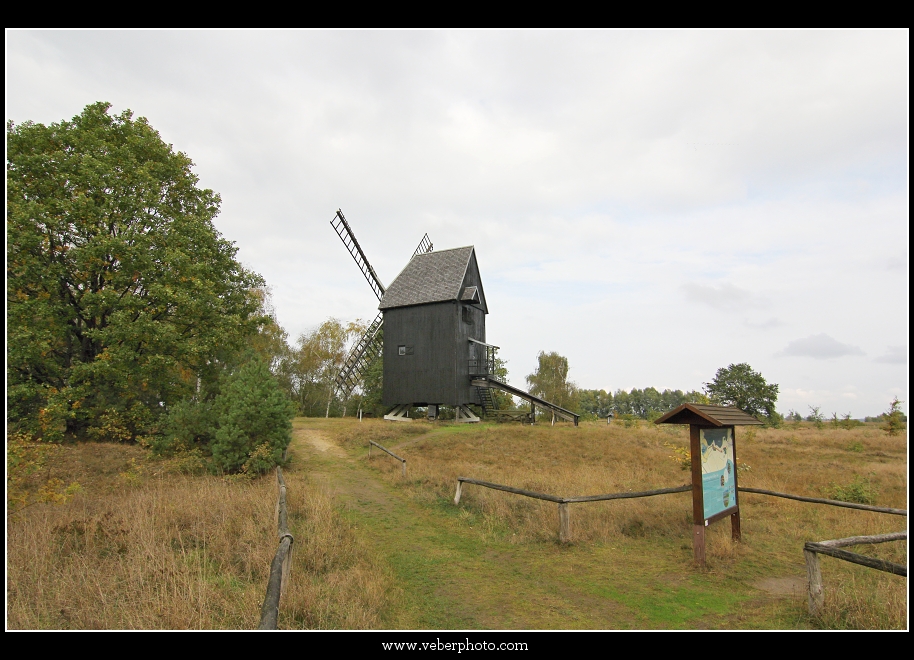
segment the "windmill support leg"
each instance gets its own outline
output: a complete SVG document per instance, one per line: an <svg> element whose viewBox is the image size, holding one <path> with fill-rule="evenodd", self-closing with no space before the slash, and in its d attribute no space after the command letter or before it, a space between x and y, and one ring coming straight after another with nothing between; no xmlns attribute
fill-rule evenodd
<svg viewBox="0 0 914 660"><path fill-rule="evenodd" d="M481 422L480 418L465 404L458 404L455 408L456 418L456 422L461 423Z"/></svg>
<svg viewBox="0 0 914 660"><path fill-rule="evenodd" d="M409 409L409 404L398 404L388 413L384 417L385 420L394 421L411 422L412 420L407 416Z"/></svg>

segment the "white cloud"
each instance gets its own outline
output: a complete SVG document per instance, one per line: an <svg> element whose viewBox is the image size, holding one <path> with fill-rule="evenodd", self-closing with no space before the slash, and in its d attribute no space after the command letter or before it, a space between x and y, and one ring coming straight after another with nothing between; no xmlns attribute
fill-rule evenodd
<svg viewBox="0 0 914 660"><path fill-rule="evenodd" d="M828 359L852 355L865 355L859 347L841 343L826 334L822 333L791 341L783 350L775 355L780 356L795 356L810 357L816 359Z"/></svg>
<svg viewBox="0 0 914 660"><path fill-rule="evenodd" d="M889 346L887 351L885 354L874 359L875 362L890 364L899 364L897 365L907 364L907 347L903 345L901 346Z"/></svg>
<svg viewBox="0 0 914 660"><path fill-rule="evenodd" d="M723 311L732 311L765 305L765 300L749 291L728 283L717 286L700 284L689 282L680 286L689 301L707 305L713 308Z"/></svg>
<svg viewBox="0 0 914 660"><path fill-rule="evenodd" d="M775 317L771 317L764 321L756 322L748 320L744 321L745 325L752 328L760 330L769 330L787 325L782 321Z"/></svg>
<svg viewBox="0 0 914 660"><path fill-rule="evenodd" d="M549 31L10 31L6 35L6 117L48 123L71 117L92 101L109 100L117 112L130 107L194 160L201 183L223 195L216 227L239 246L239 257L272 286L278 318L292 337L328 318L373 317L377 303L328 224L336 208L342 207L383 282L392 281L426 230L439 249L474 243L491 311L486 327L519 384L534 369L537 350L560 350L569 356L575 379L584 387L667 386L695 390L725 364L747 361L785 389L824 392L846 377L860 384L860 415L883 410L886 391L907 386L894 351L872 361L772 359L791 339L836 327L861 346L894 346L908 322L908 224L908 31ZM812 405L832 405L826 394ZM879 313L856 313L855 304Z"/></svg>

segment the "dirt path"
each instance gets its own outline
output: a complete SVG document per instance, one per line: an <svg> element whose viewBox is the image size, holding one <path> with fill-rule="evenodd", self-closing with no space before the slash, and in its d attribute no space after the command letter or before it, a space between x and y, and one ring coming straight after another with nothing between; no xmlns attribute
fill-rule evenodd
<svg viewBox="0 0 914 660"><path fill-rule="evenodd" d="M343 449L326 438L320 431L309 429L298 429L296 438L320 452L326 452L340 458L345 458L346 454Z"/></svg>
<svg viewBox="0 0 914 660"><path fill-rule="evenodd" d="M394 483L383 481L366 460L333 443L318 430L297 425L291 448L293 456L307 462L309 474L324 483L370 548L376 548L389 564L404 598L385 615L384 626L394 629L627 629L694 627L730 627L724 610L739 611L737 599L728 596L709 602L703 586L690 577L685 580L658 561L636 557L624 548L589 545L563 547L556 543L516 544L468 524L462 510L446 502L419 502ZM644 570L669 571L672 577L660 589L639 583ZM630 562L645 564L632 570L630 578L620 578L619 566ZM698 625L688 624L705 613L717 615L714 621ZM406 442L395 445L400 449L413 443Z"/></svg>

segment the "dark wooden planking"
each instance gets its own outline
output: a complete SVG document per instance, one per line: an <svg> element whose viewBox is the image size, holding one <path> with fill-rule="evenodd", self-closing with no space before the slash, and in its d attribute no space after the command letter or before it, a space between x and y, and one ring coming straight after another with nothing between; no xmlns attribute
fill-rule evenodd
<svg viewBox="0 0 914 660"><path fill-rule="evenodd" d="M485 312L476 306L449 302L388 309L384 311L384 349L383 404L389 406L404 403L415 405L437 404L441 405L478 404L478 398L469 378L469 362L473 348L470 338L485 342ZM412 355L400 356L398 350L399 345L412 346ZM465 322L464 309L472 323Z"/></svg>
<svg viewBox="0 0 914 660"><path fill-rule="evenodd" d="M439 404L454 405L456 396L455 385L457 379L454 328L459 312L457 302L442 303L390 309L384 311L384 350L383 401L386 406L406 403L416 405ZM397 349L401 344L412 348L412 354L400 356Z"/></svg>

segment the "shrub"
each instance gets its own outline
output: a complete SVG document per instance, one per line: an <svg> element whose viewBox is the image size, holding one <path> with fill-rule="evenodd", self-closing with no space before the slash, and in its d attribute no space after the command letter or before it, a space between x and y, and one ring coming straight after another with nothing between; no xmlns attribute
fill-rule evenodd
<svg viewBox="0 0 914 660"><path fill-rule="evenodd" d="M151 443L155 454L178 459L188 472L196 472L201 462L207 459L210 469L225 473L261 473L281 463L283 454L291 439L291 422L295 409L264 361L254 357L230 374L225 375L216 383L218 394L198 393L199 399L184 401L172 407L164 425L164 432Z"/></svg>
<svg viewBox="0 0 914 660"><path fill-rule="evenodd" d="M294 406L284 393L264 362L258 359L253 359L243 365L231 375L213 405L218 427L210 445L213 466L217 469L226 472L250 471L261 472L281 463L283 454L291 440L291 420L294 414Z"/></svg>
<svg viewBox="0 0 914 660"><path fill-rule="evenodd" d="M851 483L847 485L841 486L833 483L828 493L830 498L835 500L863 504L875 504L878 491L868 478L855 475Z"/></svg>
<svg viewBox="0 0 914 660"><path fill-rule="evenodd" d="M663 444L673 452L669 457L684 471L691 470L691 456L689 448L676 446L671 443L665 443Z"/></svg>
<svg viewBox="0 0 914 660"><path fill-rule="evenodd" d="M890 405L890 409L884 414L885 422L881 428L887 432L891 437L905 430L905 417L900 408L901 402L896 395Z"/></svg>
<svg viewBox="0 0 914 660"><path fill-rule="evenodd" d="M814 422L816 429L822 429L824 425L824 419L820 411L820 407L809 406L811 413L807 418L807 421Z"/></svg>
<svg viewBox="0 0 914 660"><path fill-rule="evenodd" d="M201 401L191 400L181 402L172 407L168 414L164 428L164 433L153 441L152 446L154 451L161 455L170 456L177 452L181 452L197 448L207 448L214 438L217 424L213 401L205 399Z"/></svg>

